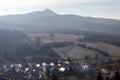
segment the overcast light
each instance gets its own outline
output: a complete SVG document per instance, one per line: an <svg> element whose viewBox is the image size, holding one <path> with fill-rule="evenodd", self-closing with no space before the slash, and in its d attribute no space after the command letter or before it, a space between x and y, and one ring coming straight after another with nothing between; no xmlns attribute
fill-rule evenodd
<svg viewBox="0 0 120 80"><path fill-rule="evenodd" d="M46 8L49 8L54 11L61 14L74 14L86 16L100 17L107 18L111 18L120 19L120 15L119 17L120 11L120 5L119 7L120 0L0 0L0 15L16 14L25 13L33 11L38 11L38 10L40 11Z"/></svg>

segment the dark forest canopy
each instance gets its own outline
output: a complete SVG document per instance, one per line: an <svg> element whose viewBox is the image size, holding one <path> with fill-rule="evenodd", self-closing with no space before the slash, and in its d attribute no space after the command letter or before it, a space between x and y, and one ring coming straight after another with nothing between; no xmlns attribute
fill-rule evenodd
<svg viewBox="0 0 120 80"><path fill-rule="evenodd" d="M0 53L3 57L4 53L7 53L11 55L15 53L16 49L23 43L26 41L27 41L27 35L23 33L20 31L15 30L13 31L7 29L5 30L0 30Z"/></svg>
<svg viewBox="0 0 120 80"><path fill-rule="evenodd" d="M30 45L31 43L30 44L29 39L26 34L20 31L14 30L13 31L6 29L8 30L0 30L0 59L6 59L10 61L18 61L16 60L20 61L19 60L21 61L22 59L26 59L26 57L30 57L30 56L34 57L38 57L42 59L42 58L46 59L53 58L60 58L59 55L54 52L51 48L52 47L46 46L39 46L34 43L36 42L32 42L35 44Z"/></svg>

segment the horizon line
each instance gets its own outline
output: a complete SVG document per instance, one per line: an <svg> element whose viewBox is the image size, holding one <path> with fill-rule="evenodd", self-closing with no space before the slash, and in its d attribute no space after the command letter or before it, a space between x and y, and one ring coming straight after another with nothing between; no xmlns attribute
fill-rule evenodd
<svg viewBox="0 0 120 80"><path fill-rule="evenodd" d="M72 15L84 17L94 18L105 19L118 20L120 20L120 19L117 18L105 17L91 16L83 15L75 14L69 13L71 14L67 13L58 13L48 8L46 8L42 10L37 10L29 11L18 13L12 13L0 15L0 17L11 16L19 15L23 15L37 12L42 12L46 10L52 11L53 12L59 15Z"/></svg>

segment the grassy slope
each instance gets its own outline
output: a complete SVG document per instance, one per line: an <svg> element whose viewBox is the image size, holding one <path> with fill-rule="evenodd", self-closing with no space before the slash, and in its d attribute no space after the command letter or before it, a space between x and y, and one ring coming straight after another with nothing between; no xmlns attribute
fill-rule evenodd
<svg viewBox="0 0 120 80"><path fill-rule="evenodd" d="M99 54L99 52L98 52L84 48L76 46L67 46L69 47L55 48L54 49L61 57L66 58L69 56L70 58L75 59L84 59L84 55L85 57L86 55L92 57L93 59L95 54ZM101 55L99 55L99 57L104 57Z"/></svg>
<svg viewBox="0 0 120 80"><path fill-rule="evenodd" d="M85 42L80 44L84 44L91 47L96 48L101 50L106 51L110 54L112 58L120 58L120 47L106 43L100 42Z"/></svg>

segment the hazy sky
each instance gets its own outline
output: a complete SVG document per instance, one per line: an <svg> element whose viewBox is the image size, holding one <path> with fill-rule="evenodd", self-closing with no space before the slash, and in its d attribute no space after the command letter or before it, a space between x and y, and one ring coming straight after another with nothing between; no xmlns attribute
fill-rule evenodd
<svg viewBox="0 0 120 80"><path fill-rule="evenodd" d="M45 9L46 8L48 8L56 12L56 13L63 14L75 14L85 16L89 16L98 17L109 18L120 19L120 0L0 0L0 15L14 14L25 13L33 11L41 11Z"/></svg>

